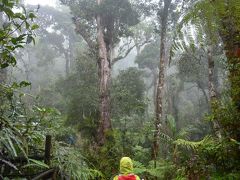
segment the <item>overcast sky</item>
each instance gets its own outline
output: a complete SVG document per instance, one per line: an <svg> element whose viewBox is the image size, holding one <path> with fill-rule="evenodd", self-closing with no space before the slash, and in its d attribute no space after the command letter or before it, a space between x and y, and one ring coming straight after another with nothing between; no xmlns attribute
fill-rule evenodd
<svg viewBox="0 0 240 180"><path fill-rule="evenodd" d="M27 4L38 5L38 4L43 5L54 6L55 8L57 0L25 0L26 5Z"/></svg>

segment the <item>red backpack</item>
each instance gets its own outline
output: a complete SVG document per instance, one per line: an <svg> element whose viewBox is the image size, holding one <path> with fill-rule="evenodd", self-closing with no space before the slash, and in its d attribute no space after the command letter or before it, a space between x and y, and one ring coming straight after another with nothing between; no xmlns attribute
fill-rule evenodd
<svg viewBox="0 0 240 180"><path fill-rule="evenodd" d="M122 175L118 176L118 180L136 180L137 179L135 175L129 174L131 175Z"/></svg>

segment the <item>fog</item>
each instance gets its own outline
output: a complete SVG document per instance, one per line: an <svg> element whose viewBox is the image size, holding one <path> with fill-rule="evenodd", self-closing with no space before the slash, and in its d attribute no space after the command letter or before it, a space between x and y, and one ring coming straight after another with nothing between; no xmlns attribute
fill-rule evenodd
<svg viewBox="0 0 240 180"><path fill-rule="evenodd" d="M3 40L2 53L6 49L11 53L2 55L0 79L4 93L0 87L0 99L3 103L3 111L13 124L17 121L17 128L24 128L17 131L28 138L19 140L19 144L27 147L21 148L10 142L9 149L14 149L13 153L17 158L17 151L27 157L35 156L43 147L45 136L52 136L51 163L41 159L36 163L40 168L56 168L58 178L89 179L111 179L118 173L119 159L125 156L131 157L137 173L145 179L175 179L180 178L197 179L208 173L209 180L214 174L213 167L219 167L211 152L224 136L230 141L239 143L232 125L226 125L227 119L231 119L238 110L237 102L238 98L237 72L230 69L235 61L229 61L229 54L237 55L236 41L234 45L236 52L231 52L227 47L230 43L225 41L229 29L221 31L218 18L210 18L211 13L216 13L214 8L208 11L205 7L208 2L191 0L161 1L141 0L134 1L122 0L40 0L42 1L26 0L13 6L21 13L13 12L11 17L5 9L1 15L1 27L8 33L9 45ZM199 167L201 163L210 164L206 172ZM10 162L14 172L19 168ZM192 170L195 160L198 171ZM213 157L209 163L205 157ZM4 6L11 8L11 3ZM22 34L22 40L17 42ZM217 115L227 111L224 115ZM5 56L10 60L4 60Z"/></svg>

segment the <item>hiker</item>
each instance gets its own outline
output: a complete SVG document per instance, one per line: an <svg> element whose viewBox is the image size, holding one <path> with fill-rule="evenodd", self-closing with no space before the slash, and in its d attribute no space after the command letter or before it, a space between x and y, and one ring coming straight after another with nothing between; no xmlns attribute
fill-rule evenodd
<svg viewBox="0 0 240 180"><path fill-rule="evenodd" d="M133 174L133 165L132 160L128 157L123 157L122 159L121 157L120 164L120 174L116 176L115 176L113 180L140 180L140 179L137 175Z"/></svg>

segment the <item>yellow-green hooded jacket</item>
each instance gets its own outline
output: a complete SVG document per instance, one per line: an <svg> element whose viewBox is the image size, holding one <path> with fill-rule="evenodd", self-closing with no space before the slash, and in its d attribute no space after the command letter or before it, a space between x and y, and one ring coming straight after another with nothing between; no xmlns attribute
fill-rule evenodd
<svg viewBox="0 0 240 180"><path fill-rule="evenodd" d="M131 180L135 177L136 180L140 180L140 178L136 175L133 174L133 165L132 160L128 157L123 157L120 161L120 175L116 176L115 176L113 180L117 180L121 179L126 180L124 179L129 180L127 179Z"/></svg>

